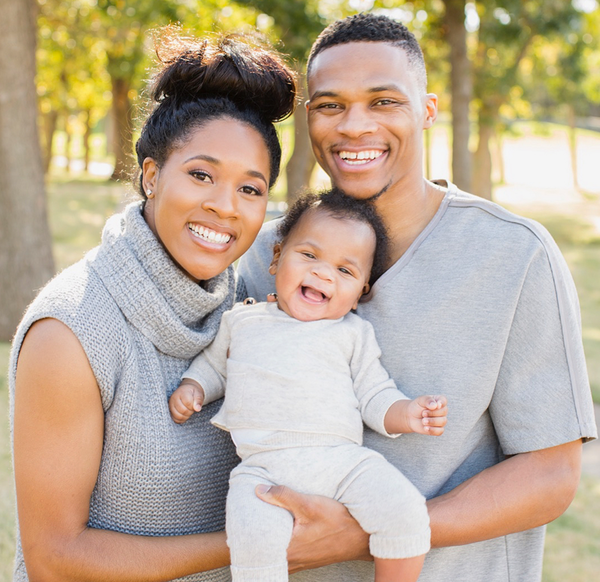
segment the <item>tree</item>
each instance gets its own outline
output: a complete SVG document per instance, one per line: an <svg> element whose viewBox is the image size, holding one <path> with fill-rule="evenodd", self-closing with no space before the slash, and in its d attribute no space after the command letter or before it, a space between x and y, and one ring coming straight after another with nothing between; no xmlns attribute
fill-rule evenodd
<svg viewBox="0 0 600 582"><path fill-rule="evenodd" d="M51 240L47 219L44 178L37 126L37 108L35 84L35 5L33 0L0 0L1 17L0 22L0 240L0 306L0 341L10 341L25 307L32 299L37 291L54 273Z"/></svg>
<svg viewBox="0 0 600 582"><path fill-rule="evenodd" d="M521 84L520 74L521 66L536 39L542 39L547 43L554 42L569 31L582 16L574 7L572 3L561 0L529 0L525 3L518 0L481 0L477 5L480 21L477 53L474 65L474 89L478 114L479 142L473 161L473 192L485 198L491 199L492 193L490 144L496 133L502 107L510 103L513 90Z"/></svg>
<svg viewBox="0 0 600 582"><path fill-rule="evenodd" d="M293 59L298 77L299 96L300 104L294 113L294 148L286 166L287 190L288 203L292 202L301 190L308 185L315 165L315 160L308 136L306 113L303 104L307 98L304 74L308 52L314 40L325 25L325 20L319 13L319 3L313 0L289 0L285 2L278 0L237 0L240 5L248 4L272 18L272 22L262 28L271 29L272 36L281 40L284 52Z"/></svg>
<svg viewBox="0 0 600 582"><path fill-rule="evenodd" d="M452 179L457 186L467 191L471 190L471 154L469 149L470 127L469 111L473 92L473 83L471 73L471 64L467 51L467 31L465 25L465 18L466 0L444 0L445 8L444 28L445 36L449 46L451 67L450 77L452 124Z"/></svg>

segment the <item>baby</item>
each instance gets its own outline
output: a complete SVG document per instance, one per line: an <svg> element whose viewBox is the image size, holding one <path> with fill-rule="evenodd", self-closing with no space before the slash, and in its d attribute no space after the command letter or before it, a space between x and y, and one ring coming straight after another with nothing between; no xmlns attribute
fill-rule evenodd
<svg viewBox="0 0 600 582"><path fill-rule="evenodd" d="M429 520L424 499L413 484L379 454L362 446L363 422L377 432L393 438L402 433L443 434L448 409L443 396L421 396L411 401L399 391L380 363L380 352L371 324L353 313L361 296L369 291L369 281L381 273L385 264L387 240L384 227L373 206L333 190L320 195L308 195L299 199L280 224L270 271L275 276L276 302L238 305L223 315L220 329L213 343L195 359L168 403L173 419L181 424L204 405L225 395L223 406L211 422L231 434L242 462L232 471L226 509L226 528L234 582L284 581L288 579L286 554L293 527L293 516L284 509L263 502L255 494L256 485L286 485L304 493L326 495L343 503L370 537L370 550L375 560L375 582L416 582L430 544Z"/></svg>

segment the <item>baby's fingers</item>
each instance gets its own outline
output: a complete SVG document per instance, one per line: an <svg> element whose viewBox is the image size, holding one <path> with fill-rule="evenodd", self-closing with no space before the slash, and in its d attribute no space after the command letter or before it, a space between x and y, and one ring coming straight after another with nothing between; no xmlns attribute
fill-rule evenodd
<svg viewBox="0 0 600 582"><path fill-rule="evenodd" d="M423 398L426 398L425 408L430 411L438 411L446 408L447 404L447 400L445 396L441 395L435 395L431 396L427 396Z"/></svg>
<svg viewBox="0 0 600 582"><path fill-rule="evenodd" d="M430 435L437 436L443 434L445 426L447 423L447 418L444 414L444 416L428 416L423 418L422 420L425 433Z"/></svg>

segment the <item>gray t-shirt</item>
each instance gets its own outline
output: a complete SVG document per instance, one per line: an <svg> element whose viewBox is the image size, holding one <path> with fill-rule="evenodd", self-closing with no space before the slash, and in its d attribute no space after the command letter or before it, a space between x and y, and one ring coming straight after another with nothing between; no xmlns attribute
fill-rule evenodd
<svg viewBox="0 0 600 582"><path fill-rule="evenodd" d="M448 424L442 437L409 434L392 441L365 429L364 444L382 453L408 477L428 499L446 493L470 477L510 455L551 447L581 438L597 437L581 338L579 306L573 280L556 245L542 225L514 215L503 208L450 186L436 215L403 256L375 284L370 294L359 304L358 313L373 324L382 352L382 363L401 390L411 398L424 393L446 394L449 404ZM427 557L420 581L534 582L541 579L544 527L473 544L432 550ZM274 279L267 272L272 252L276 223L267 223L257 241L241 261L239 270L245 281L249 295L261 300L274 289ZM371 563L349 562L294 575L295 582L371 582L373 574Z"/></svg>

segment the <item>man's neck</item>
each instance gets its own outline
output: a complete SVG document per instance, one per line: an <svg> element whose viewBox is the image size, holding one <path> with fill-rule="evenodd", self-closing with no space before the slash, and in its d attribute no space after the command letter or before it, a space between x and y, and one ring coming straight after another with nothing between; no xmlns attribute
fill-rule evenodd
<svg viewBox="0 0 600 582"><path fill-rule="evenodd" d="M398 261L435 215L445 194L445 190L422 178L417 184L410 188L396 188L396 191L388 191L377 200L377 208L387 228L390 241L390 255L388 268Z"/></svg>

